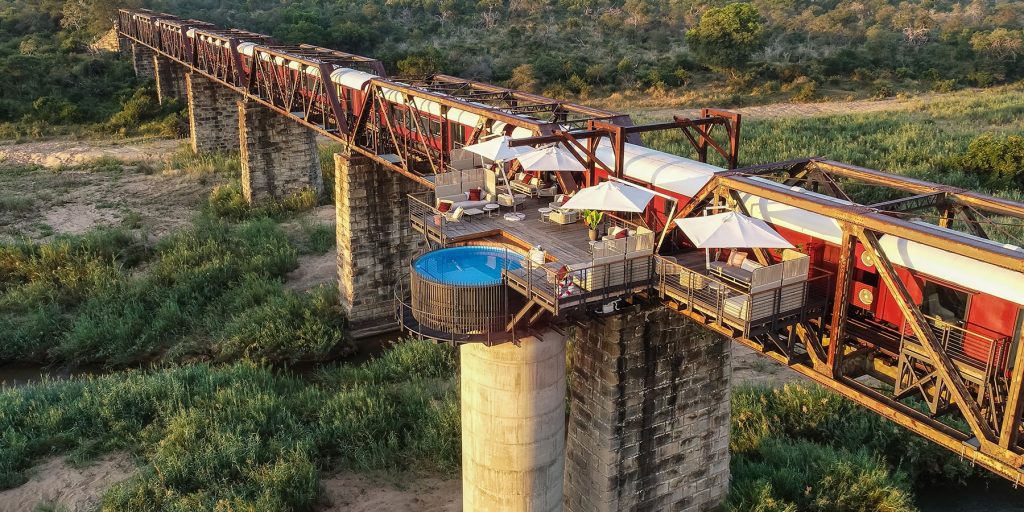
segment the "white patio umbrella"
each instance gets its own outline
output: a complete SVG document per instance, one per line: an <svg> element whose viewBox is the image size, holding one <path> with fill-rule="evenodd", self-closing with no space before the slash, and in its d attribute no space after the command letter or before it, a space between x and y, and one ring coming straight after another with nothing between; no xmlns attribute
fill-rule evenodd
<svg viewBox="0 0 1024 512"><path fill-rule="evenodd" d="M596 185L582 189L561 206L566 209L584 209L606 211L613 211L637 213L643 212L647 205L655 195L653 191L640 187L617 181L606 181Z"/></svg>
<svg viewBox="0 0 1024 512"><path fill-rule="evenodd" d="M485 141L463 147L462 149L466 150L492 161L498 162L502 162L514 159L522 155L533 151L533 148L527 147L512 147L508 145L512 139L507 136L498 136Z"/></svg>
<svg viewBox="0 0 1024 512"><path fill-rule="evenodd" d="M706 265L709 265L709 248L791 248L795 247L762 220L753 218L734 212L726 212L708 216L678 219L674 221L686 235L697 247L706 249Z"/></svg>
<svg viewBox="0 0 1024 512"><path fill-rule="evenodd" d="M587 169L573 154L559 145L535 150L518 156L517 159L522 167L528 171L583 171Z"/></svg>
<svg viewBox="0 0 1024 512"><path fill-rule="evenodd" d="M484 141L461 148L495 162L504 162L515 159L520 156L533 151L532 147L512 147L508 145L512 139L507 136L503 135ZM510 196L514 196L508 177L504 176L506 185L507 191ZM504 166L499 166L500 172L504 175L505 171ZM513 213L517 210L513 199ZM521 214L514 214L515 217L521 219Z"/></svg>
<svg viewBox="0 0 1024 512"><path fill-rule="evenodd" d="M795 247L762 220L753 218L734 212L728 212L708 216L676 219L675 222L695 245L700 248L791 248Z"/></svg>

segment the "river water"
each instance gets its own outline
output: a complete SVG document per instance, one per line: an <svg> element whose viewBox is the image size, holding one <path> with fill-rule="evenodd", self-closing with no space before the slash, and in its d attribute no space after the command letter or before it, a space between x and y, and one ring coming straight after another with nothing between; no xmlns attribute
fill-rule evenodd
<svg viewBox="0 0 1024 512"><path fill-rule="evenodd" d="M1012 483L1006 480L994 477L973 479L965 486L947 486L919 489L915 492L921 512L1024 512L1024 486L1019 486L1015 489Z"/></svg>

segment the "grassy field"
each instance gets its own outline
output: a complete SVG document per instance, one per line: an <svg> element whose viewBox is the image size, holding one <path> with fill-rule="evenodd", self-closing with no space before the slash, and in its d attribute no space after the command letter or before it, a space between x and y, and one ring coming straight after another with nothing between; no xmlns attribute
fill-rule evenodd
<svg viewBox="0 0 1024 512"><path fill-rule="evenodd" d="M1016 86L992 91L981 91L974 95L958 95L927 102L922 101L907 111L822 116L809 118L743 119L740 165L754 165L804 157L819 156L838 161L973 189L980 189L1019 199L1024 196L1009 187L988 187L981 174L964 168L958 158L966 154L972 141L982 135L1011 136L1024 134L1024 87ZM656 132L646 137L644 141L659 149L681 155L693 154L682 135L671 132Z"/></svg>

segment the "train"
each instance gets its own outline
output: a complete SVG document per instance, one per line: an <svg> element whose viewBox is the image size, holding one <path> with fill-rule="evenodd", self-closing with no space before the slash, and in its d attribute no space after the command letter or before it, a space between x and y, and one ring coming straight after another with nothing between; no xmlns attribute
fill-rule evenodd
<svg viewBox="0 0 1024 512"><path fill-rule="evenodd" d="M407 98L397 87L405 84L384 77L381 69L358 69L336 66L325 68L304 55L295 55L275 48L271 37L253 33L220 30L209 24L146 11L123 10L118 14L121 30L140 41L197 68L223 70L222 79L241 88L253 73L276 73L275 79L299 84L295 93L314 104L325 105L333 94L350 125L360 118L366 105L368 84L376 79L388 107L372 123L390 127L393 134L446 154L474 141L486 124L480 115L420 97ZM879 240L905 287L940 336L950 357L965 369L984 368L988 374L1008 375L1014 354L1020 349L1024 304L1024 276L1001 267L886 234ZM671 210L687 205L713 177L727 169L626 142L624 149L623 178L659 192L646 213L649 223L663 225L670 222ZM751 216L764 220L811 259L812 267L835 275L842 255L842 231L836 219L747 194L740 196L744 207ZM858 242L850 303L849 320L881 335L876 341L877 348L895 358L909 329L892 291L881 281L871 255ZM489 124L488 132L518 138L537 136L529 129L497 121ZM755 176L766 185L842 203L840 199ZM597 147L597 157L612 166L616 156L606 141ZM325 69L329 70L330 92L316 85ZM678 231L673 234L673 247L686 249L687 242ZM311 52L338 53L328 49L306 46ZM596 179L608 179L608 173L598 168ZM999 244L1019 252L1024 259L1024 248ZM459 99L464 104L488 108L483 104ZM998 244L987 239L977 238L984 243ZM928 223L930 229L946 229ZM957 236L972 237L958 231Z"/></svg>

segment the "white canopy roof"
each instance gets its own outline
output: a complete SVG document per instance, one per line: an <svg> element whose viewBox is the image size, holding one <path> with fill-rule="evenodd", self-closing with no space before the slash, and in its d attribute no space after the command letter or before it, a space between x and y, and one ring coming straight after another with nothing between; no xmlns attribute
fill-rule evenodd
<svg viewBox="0 0 1024 512"><path fill-rule="evenodd" d="M493 161L506 161L514 159L527 153L532 151L532 148L526 148L510 147L508 144L512 137L503 136L494 137L486 141L466 146L461 148Z"/></svg>
<svg viewBox="0 0 1024 512"><path fill-rule="evenodd" d="M675 222L698 248L793 248L792 244L772 229L768 224L761 220L748 217L735 212L728 212L708 216L676 219Z"/></svg>
<svg viewBox="0 0 1024 512"><path fill-rule="evenodd" d="M719 167L637 145L624 143L623 172L626 177L651 184L657 188L688 197L694 197L706 183L711 180L716 171L722 171ZM602 140L595 155L605 164L613 167L615 163L614 152L608 140Z"/></svg>
<svg viewBox="0 0 1024 512"><path fill-rule="evenodd" d="M517 159L523 168L529 171L582 171L586 169L582 163L567 150L558 145L548 147L536 150L520 155Z"/></svg>
<svg viewBox="0 0 1024 512"><path fill-rule="evenodd" d="M561 207L568 209L585 209L607 211L632 212L642 212L655 194L650 190L618 181L606 181L594 186L581 189Z"/></svg>

